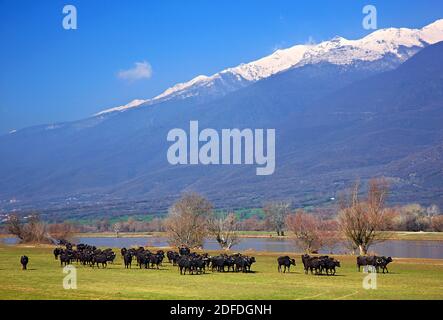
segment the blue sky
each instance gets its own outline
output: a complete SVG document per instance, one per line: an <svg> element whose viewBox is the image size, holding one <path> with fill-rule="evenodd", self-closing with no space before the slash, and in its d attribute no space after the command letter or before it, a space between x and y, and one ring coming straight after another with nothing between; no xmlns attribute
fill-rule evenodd
<svg viewBox="0 0 443 320"><path fill-rule="evenodd" d="M0 134L31 125L81 119L103 109L118 106L137 98L149 98L158 94L171 85L188 80L200 74L210 75L228 67L251 61L272 53L277 48L284 48L313 39L317 42L339 35L350 39L359 38L370 32L362 28L362 8L368 4L376 5L378 12L378 27L421 27L443 17L443 0L391 0L381 1L335 0L288 1L232 0L116 1L94 0L46 1L0 0ZM63 7L68 4L75 5L78 11L78 30L68 30L62 29ZM134 67L137 62L147 62L152 68L152 76L130 81L124 71ZM142 75L149 75L147 65L138 65Z"/></svg>

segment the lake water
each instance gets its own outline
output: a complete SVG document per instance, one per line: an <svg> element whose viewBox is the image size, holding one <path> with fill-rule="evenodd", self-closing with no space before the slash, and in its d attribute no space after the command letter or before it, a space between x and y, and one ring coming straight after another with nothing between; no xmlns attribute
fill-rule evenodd
<svg viewBox="0 0 443 320"><path fill-rule="evenodd" d="M370 250L379 255L408 258L420 258L443 259L443 241L405 241L391 240L373 246ZM123 238L111 237L107 238L101 237L84 238L80 237L73 242L78 243L84 243L100 247L106 247L119 248L136 246L168 247L167 239L163 237L145 237ZM301 252L295 248L294 242L290 239L266 238L242 238L240 243L231 249L240 252L250 250L276 252ZM216 241L212 240L207 240L204 245L204 249L209 250L221 250ZM343 246L338 246L334 251L335 254L344 254L350 252ZM3 238L3 242L7 244L13 244L17 243L17 239L13 238ZM328 252L323 250L321 253L327 254Z"/></svg>

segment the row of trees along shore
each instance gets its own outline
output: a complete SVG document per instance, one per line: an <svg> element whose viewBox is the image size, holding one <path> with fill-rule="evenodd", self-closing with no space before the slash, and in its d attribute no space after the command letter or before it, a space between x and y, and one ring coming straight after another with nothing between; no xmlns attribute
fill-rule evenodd
<svg viewBox="0 0 443 320"><path fill-rule="evenodd" d="M338 212L334 217L328 217L307 213L301 209L293 213L289 202L280 201L267 203L263 209L267 220L279 236L285 236L285 229L294 240L297 247L309 253L316 252L322 248L332 251L340 244L344 244L353 252L357 251L363 255L367 254L370 247L377 243L382 242L390 238L394 219L397 217L391 208L386 207L385 203L389 192L388 184L385 179L373 179L369 181L366 196L360 196L360 182L356 183L350 192L340 197ZM166 220L165 225L171 244L176 246L184 245L197 248L203 246L204 239L210 237L215 238L223 249L229 249L240 241L238 236L239 224L234 213L214 213L212 205L209 201L197 194L192 193L185 195L173 205ZM437 221L436 226L443 220L439 214L432 218Z"/></svg>
<svg viewBox="0 0 443 320"><path fill-rule="evenodd" d="M315 252L322 248L332 249L344 240L348 242L351 248L358 249L360 254L367 254L369 247L378 242L386 240L389 235L386 231L389 219L388 211L385 207L385 202L388 192L386 180L379 180L371 180L369 184L367 198L359 199L359 184L357 183L350 194L342 198L338 215L335 219L323 219L317 216L299 210L292 214L290 204L286 202L272 202L265 205L264 210L265 214L275 229L278 236L284 236L284 230L288 230L294 239L297 246L307 252ZM165 225L171 244L175 246L185 245L194 248L202 247L206 237L214 237L223 249L229 249L238 242L236 216L232 213L217 216L212 210L212 204L200 195L193 193L186 194L173 205L166 220Z"/></svg>
<svg viewBox="0 0 443 320"><path fill-rule="evenodd" d="M350 191L340 196L336 214L319 210L308 213L304 209L292 210L290 202L282 201L273 201L264 205L263 210L265 218L262 222L256 217L240 221L234 212L214 210L212 203L198 193L186 193L172 205L165 220L157 218L149 222L136 221L130 218L127 222L118 222L112 225L108 222L100 221L93 226L75 225L71 223L46 224L40 220L36 214L30 215L25 224L15 215L9 215L6 231L17 236L21 242L51 242L55 239L69 239L75 232L98 231L132 232L137 231L166 231L171 246L187 246L191 248L202 248L205 240L209 238L215 239L222 249L228 250L240 242L239 231L254 230L274 230L278 236L288 236L293 239L297 248L308 253L314 253L324 249L332 253L339 245L344 245L352 252L357 252L362 255L367 254L370 247L377 243L387 240L391 235L390 230L419 231L425 228L435 231L443 231L443 217L436 206L424 210L420 205L412 205L399 208L386 207L386 201L389 191L387 182L383 179L374 179L369 181L366 195L362 196L360 182L356 183Z"/></svg>

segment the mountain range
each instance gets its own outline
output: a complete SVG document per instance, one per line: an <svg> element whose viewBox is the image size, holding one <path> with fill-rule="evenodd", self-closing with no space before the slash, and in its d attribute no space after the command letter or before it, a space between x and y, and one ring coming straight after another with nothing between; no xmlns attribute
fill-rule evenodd
<svg viewBox="0 0 443 320"><path fill-rule="evenodd" d="M133 101L125 106L109 109L83 120L27 128L0 137L0 207L2 211L39 209L53 215L69 212L81 217L107 210L123 214L164 210L184 191L197 191L206 195L219 207L255 207L270 199L291 199L295 206L327 205L357 179L365 180L377 176L385 176L391 184L391 203L417 202L443 205L443 126L443 27L443 19L420 29L381 29L360 40L348 40L338 37L319 44L301 45L278 51L265 58L222 71L212 76L200 76L186 83L176 85L157 97ZM172 166L167 162L166 153L169 146L165 136L173 128L188 128L190 120L198 120L202 128L275 128L277 133L276 170L273 176L257 177L252 166Z"/></svg>
<svg viewBox="0 0 443 320"><path fill-rule="evenodd" d="M421 29L393 28L379 30L359 40L349 40L338 36L331 40L316 44L297 45L290 48L276 51L271 55L255 61L232 68L229 68L209 77L201 75L185 83L180 83L166 90L161 94L151 99L137 99L123 106L108 109L96 114L98 115L118 111L125 111L132 108L150 105L172 99L186 99L193 97L201 99L219 97L286 70L319 63L329 63L337 65L347 65L365 62L383 61L380 68L386 69L395 67L409 58L419 50L426 46L443 40L442 35L443 21L439 20Z"/></svg>

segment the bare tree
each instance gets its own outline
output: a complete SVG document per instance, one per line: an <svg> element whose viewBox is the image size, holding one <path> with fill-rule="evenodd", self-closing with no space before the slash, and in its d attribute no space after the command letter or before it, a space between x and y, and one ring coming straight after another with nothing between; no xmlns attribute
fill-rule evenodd
<svg viewBox="0 0 443 320"><path fill-rule="evenodd" d="M238 229L244 231L264 231L266 230L265 225L265 221L260 220L257 216L258 215L255 215L251 217L240 222L239 221L239 225Z"/></svg>
<svg viewBox="0 0 443 320"><path fill-rule="evenodd" d="M432 227L433 231L438 232L443 232L443 215L437 215L433 217L432 218Z"/></svg>
<svg viewBox="0 0 443 320"><path fill-rule="evenodd" d="M203 245L204 239L207 234L207 220L212 213L212 204L207 200L201 196L195 193L187 193L170 208L165 224L169 239L170 244L176 246L186 246L190 248L201 248Z"/></svg>
<svg viewBox="0 0 443 320"><path fill-rule="evenodd" d="M263 209L265 213L267 219L277 233L278 236L284 236L285 219L290 212L290 202L279 201L281 202L270 202L265 205Z"/></svg>
<svg viewBox="0 0 443 320"><path fill-rule="evenodd" d="M32 214L27 217L27 222L23 223L18 216L14 215L9 216L8 223L8 231L19 238L20 242L27 243L50 243L51 241L49 236L47 232L46 224L42 222L37 214Z"/></svg>
<svg viewBox="0 0 443 320"><path fill-rule="evenodd" d="M97 231L100 232L106 232L111 230L111 225L108 219L106 217L105 219L97 221L96 223Z"/></svg>
<svg viewBox="0 0 443 320"><path fill-rule="evenodd" d="M123 226L121 222L116 222L113 226L113 230L116 234L116 236L118 239L120 235L120 231L121 231Z"/></svg>
<svg viewBox="0 0 443 320"><path fill-rule="evenodd" d="M428 231L431 227L431 216L428 216L427 209L423 207L419 204L408 204L410 205L403 206L400 210L400 223L399 228L403 231L411 231L415 232L424 231Z"/></svg>
<svg viewBox="0 0 443 320"><path fill-rule="evenodd" d="M60 223L52 224L48 225L48 234L53 238L57 240L59 240L63 239L67 240L71 239L76 230L73 224L65 222L64 223Z"/></svg>
<svg viewBox="0 0 443 320"><path fill-rule="evenodd" d="M290 231L294 234L297 247L309 253L317 251L322 247L322 223L320 219L310 214L305 213L303 210L299 210L296 214L288 215L286 219L286 225L289 231Z"/></svg>
<svg viewBox="0 0 443 320"><path fill-rule="evenodd" d="M366 255L370 246L378 242L386 241L388 235L382 232L387 224L388 215L384 207L385 201L388 194L388 187L387 182L383 179L372 179L369 184L367 199L363 200L359 200L359 182L356 183L352 191L348 196L343 198L341 202L341 206L338 218L340 227L343 234L353 245L359 249L361 255Z"/></svg>
<svg viewBox="0 0 443 320"><path fill-rule="evenodd" d="M440 210L438 206L435 204L433 204L426 209L427 215L431 217L436 216L440 214Z"/></svg>
<svg viewBox="0 0 443 320"><path fill-rule="evenodd" d="M238 222L234 213L224 213L220 214L213 214L211 218L208 221L208 228L209 232L216 240L219 244L222 249L227 250L231 249L232 246L239 243L239 238L236 232L238 229Z"/></svg>
<svg viewBox="0 0 443 320"><path fill-rule="evenodd" d="M20 241L23 241L25 237L24 234L23 228L23 224L21 223L20 218L16 215L12 215L12 214L8 216L7 227L8 232L13 235L20 239Z"/></svg>
<svg viewBox="0 0 443 320"><path fill-rule="evenodd" d="M159 218L154 218L149 224L149 225L152 230L153 231L160 232L164 231L164 220Z"/></svg>
<svg viewBox="0 0 443 320"><path fill-rule="evenodd" d="M41 221L39 215L37 214L32 214L28 216L28 222L24 225L25 237L25 242L32 242L41 243L50 242L47 232L45 223Z"/></svg>

